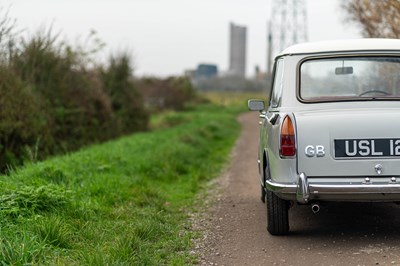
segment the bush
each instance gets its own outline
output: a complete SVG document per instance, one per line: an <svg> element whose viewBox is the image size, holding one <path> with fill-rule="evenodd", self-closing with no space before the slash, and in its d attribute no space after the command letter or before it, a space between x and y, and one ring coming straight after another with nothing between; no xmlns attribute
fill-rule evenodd
<svg viewBox="0 0 400 266"><path fill-rule="evenodd" d="M0 65L0 104L1 108L0 117L0 165L3 170L6 165L21 163L27 149L34 148L35 144L41 140L49 138L48 132L46 128L48 118L44 112L40 99L35 93L32 86L21 80L15 72L8 68Z"/></svg>
<svg viewBox="0 0 400 266"><path fill-rule="evenodd" d="M63 44L56 44L54 39L38 35L22 45L20 53L13 57L12 63L15 70L24 81L34 86L36 92L43 100L47 110L52 110L51 120L48 121L48 129L51 130L51 135L66 148L70 148L74 149L85 143L98 139L102 140L110 137L101 134L107 134L107 127L112 116L112 110L109 98L106 94L99 79L96 75L95 70L88 70L80 61L79 54Z"/></svg>
<svg viewBox="0 0 400 266"><path fill-rule="evenodd" d="M171 77L166 79L149 78L145 78L137 82L139 86L138 86L141 93L143 95L144 101L147 107L154 112L166 109L177 110L183 110L186 106L189 103L196 100L197 98L195 91L190 81L185 77Z"/></svg>
<svg viewBox="0 0 400 266"><path fill-rule="evenodd" d="M92 65L88 64L90 54L59 41L50 33L39 33L26 40L21 38L11 43L19 43L10 48L8 54L0 54L0 102L2 109L0 116L0 144L1 148L0 169L5 169L7 165L19 165L25 160L34 160L41 159L48 155L77 149L85 145L106 140L147 128L148 116L132 78L132 64L128 54L111 58L108 67Z"/></svg>
<svg viewBox="0 0 400 266"><path fill-rule="evenodd" d="M111 56L109 60L109 64L101 73L102 80L106 90L111 99L112 108L117 118L117 127L122 134L126 134L132 132L132 131L143 130L147 128L148 118L149 118L144 106L142 98L137 89L133 81L132 72L133 72L132 65L129 54L125 53L122 53L116 56Z"/></svg>

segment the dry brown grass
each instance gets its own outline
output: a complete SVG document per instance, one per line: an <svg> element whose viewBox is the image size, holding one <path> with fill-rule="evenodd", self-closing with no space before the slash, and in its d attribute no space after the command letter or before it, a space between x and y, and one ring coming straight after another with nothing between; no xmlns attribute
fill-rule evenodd
<svg viewBox="0 0 400 266"><path fill-rule="evenodd" d="M267 100L268 97L266 93L262 92L204 92L206 93L201 93L201 97L202 96L211 102L218 105L225 106L235 106L240 107L247 108L247 101L250 99L262 99Z"/></svg>

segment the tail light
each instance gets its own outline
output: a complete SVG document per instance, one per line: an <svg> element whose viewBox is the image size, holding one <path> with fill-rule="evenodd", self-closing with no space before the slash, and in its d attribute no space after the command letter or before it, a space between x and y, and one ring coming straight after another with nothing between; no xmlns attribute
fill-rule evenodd
<svg viewBox="0 0 400 266"><path fill-rule="evenodd" d="M296 151L295 130L292 122L289 116L286 116L283 121L280 134L280 155L284 157L290 157L295 156L296 152Z"/></svg>

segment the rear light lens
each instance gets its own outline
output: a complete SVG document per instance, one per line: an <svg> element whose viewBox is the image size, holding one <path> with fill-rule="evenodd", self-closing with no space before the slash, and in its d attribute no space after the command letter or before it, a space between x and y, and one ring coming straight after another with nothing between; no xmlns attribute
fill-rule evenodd
<svg viewBox="0 0 400 266"><path fill-rule="evenodd" d="M280 138L280 155L284 157L290 157L295 156L296 152L295 132L293 124L289 116L285 116L281 129Z"/></svg>

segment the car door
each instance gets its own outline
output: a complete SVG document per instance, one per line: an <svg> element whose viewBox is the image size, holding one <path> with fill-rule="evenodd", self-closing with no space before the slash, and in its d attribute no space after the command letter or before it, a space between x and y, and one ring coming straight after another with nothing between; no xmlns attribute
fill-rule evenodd
<svg viewBox="0 0 400 266"><path fill-rule="evenodd" d="M284 58L280 58L275 63L272 87L270 95L270 99L269 104L266 111L262 112L260 116L262 120L262 124L260 132L260 158L264 158L264 153L266 157L266 161L262 164L263 166L261 170L262 174L266 167L270 171L269 163L277 158L276 156L280 157L279 156L279 142L278 144L281 118L280 115L280 107L283 87L284 69ZM269 173L265 173L268 175L262 175L262 177L270 176ZM262 180L263 183L266 180Z"/></svg>

